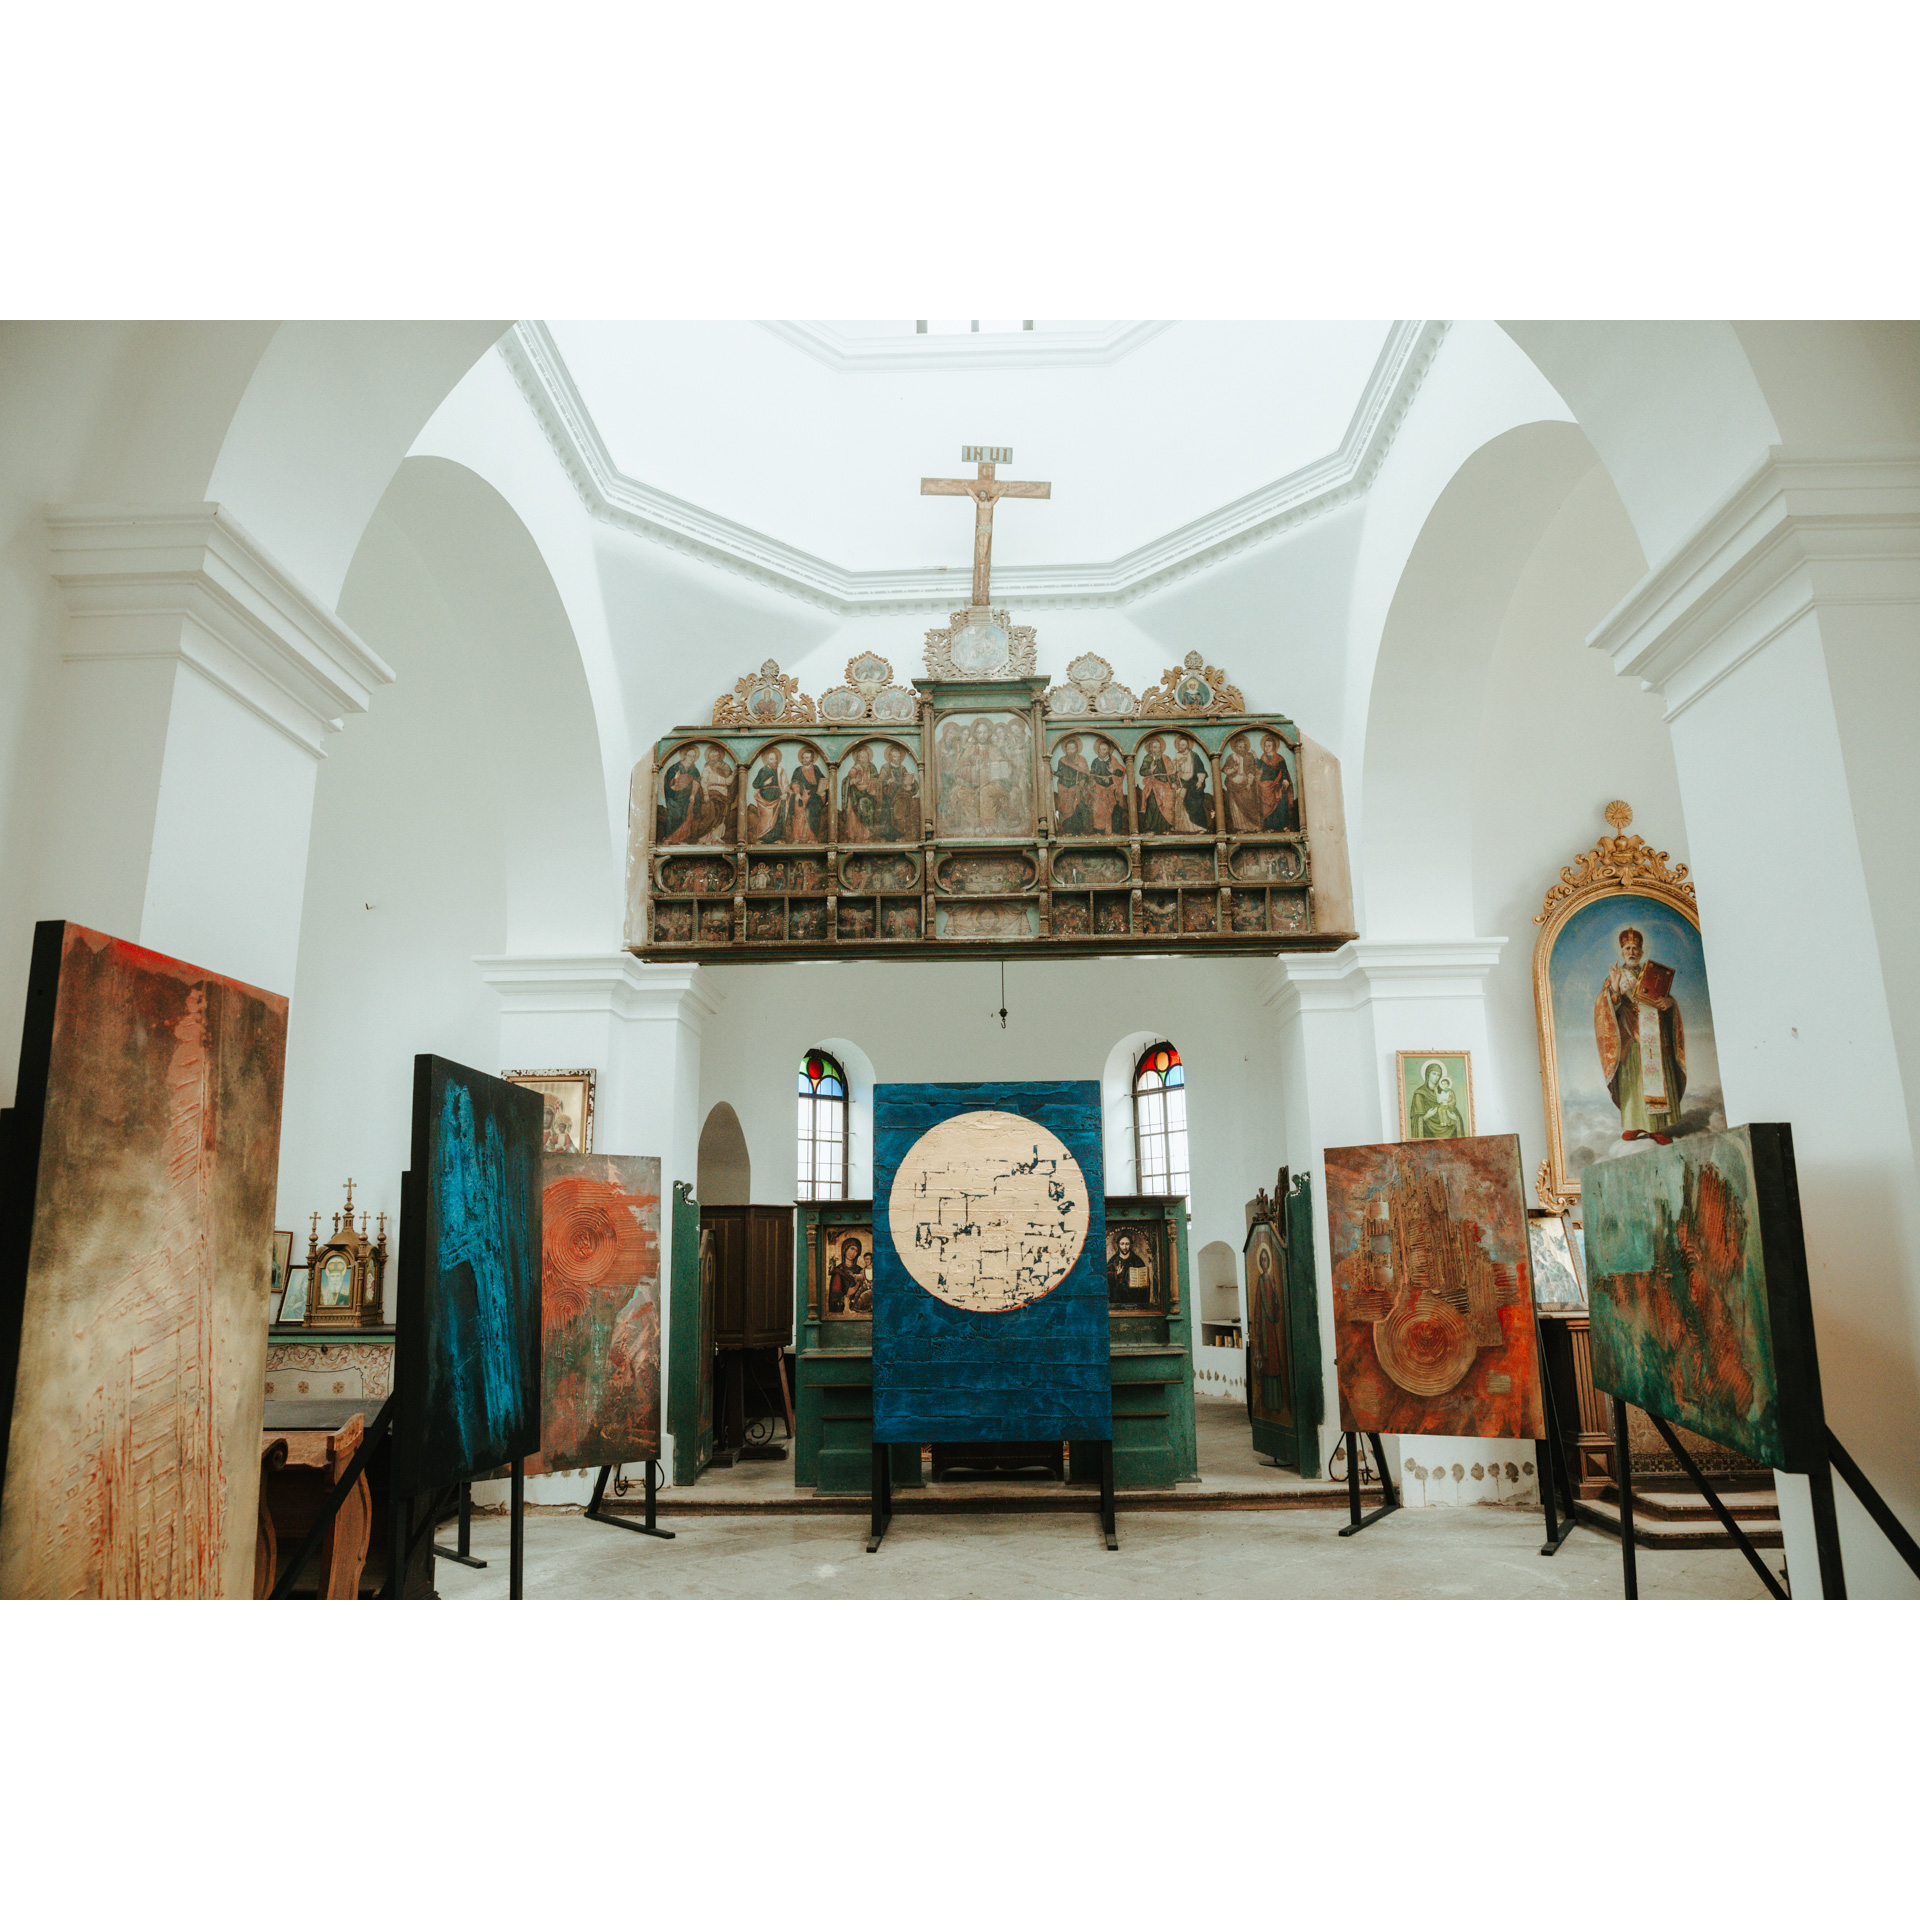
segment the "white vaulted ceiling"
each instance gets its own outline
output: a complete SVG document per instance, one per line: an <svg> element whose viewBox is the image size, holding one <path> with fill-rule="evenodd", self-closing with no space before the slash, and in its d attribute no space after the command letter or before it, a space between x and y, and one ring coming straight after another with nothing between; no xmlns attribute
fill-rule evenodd
<svg viewBox="0 0 1920 1920"><path fill-rule="evenodd" d="M919 495L923 475L962 475L961 443L1010 444L1016 457L1004 477L1051 481L1051 500L1004 503L995 516L995 595L1023 606L1118 604L1351 497L1367 484L1444 331L1418 322L1040 322L1032 332L913 333L912 323L680 322L523 324L500 350L589 507L599 516L843 614L945 607L966 596L972 513L964 500Z"/></svg>

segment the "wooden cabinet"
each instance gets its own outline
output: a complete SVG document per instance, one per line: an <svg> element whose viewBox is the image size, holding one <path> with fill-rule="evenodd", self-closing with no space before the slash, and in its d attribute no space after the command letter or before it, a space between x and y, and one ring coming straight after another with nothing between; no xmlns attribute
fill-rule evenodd
<svg viewBox="0 0 1920 1920"><path fill-rule="evenodd" d="M713 1205L700 1208L700 1225L714 1234L715 1268L713 1336L716 1349L781 1348L792 1340L793 1208L752 1205Z"/></svg>

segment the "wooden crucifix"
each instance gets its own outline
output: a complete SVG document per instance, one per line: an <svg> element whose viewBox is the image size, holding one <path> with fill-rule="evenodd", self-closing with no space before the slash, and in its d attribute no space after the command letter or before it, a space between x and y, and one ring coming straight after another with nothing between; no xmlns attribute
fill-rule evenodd
<svg viewBox="0 0 1920 1920"><path fill-rule="evenodd" d="M1004 497L1050 499L1050 482L1006 481L995 479L996 464L1011 464L1012 454L1010 447L966 447L962 448L961 459L977 463L978 473L975 479L922 478L921 495L971 495L976 505L972 606L990 606L990 570L993 512L996 501Z"/></svg>

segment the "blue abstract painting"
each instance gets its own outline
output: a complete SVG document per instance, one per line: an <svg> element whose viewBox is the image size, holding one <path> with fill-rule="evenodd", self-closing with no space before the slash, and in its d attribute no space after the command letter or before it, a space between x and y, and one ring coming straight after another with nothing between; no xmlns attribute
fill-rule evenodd
<svg viewBox="0 0 1920 1920"><path fill-rule="evenodd" d="M413 1122L413 1166L404 1183L397 1299L397 1480L404 1493L428 1492L537 1453L541 1444L542 1100L538 1093L432 1055L416 1056Z"/></svg>
<svg viewBox="0 0 1920 1920"><path fill-rule="evenodd" d="M1103 1164L1098 1085L1092 1082L879 1085L874 1093L873 1338L875 1442L1104 1440L1112 1433Z"/></svg>

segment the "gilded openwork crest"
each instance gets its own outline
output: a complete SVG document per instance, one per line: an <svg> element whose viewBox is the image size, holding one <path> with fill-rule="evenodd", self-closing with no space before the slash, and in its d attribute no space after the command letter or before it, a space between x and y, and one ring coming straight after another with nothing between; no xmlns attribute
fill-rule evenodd
<svg viewBox="0 0 1920 1920"><path fill-rule="evenodd" d="M1075 718L1096 715L1122 717L1138 711L1138 702L1130 690L1113 682L1111 665L1097 654L1087 653L1077 658L1067 666L1067 683L1050 689L1047 710L1052 717Z"/></svg>
<svg viewBox="0 0 1920 1920"><path fill-rule="evenodd" d="M1014 679L1035 673L1035 628L1014 625L1006 610L971 605L952 614L947 628L926 632L925 662L927 677L936 680Z"/></svg>
<svg viewBox="0 0 1920 1920"><path fill-rule="evenodd" d="M818 718L813 700L799 692L796 678L782 674L776 661L768 659L757 673L739 679L732 695L722 695L715 703L712 725L752 726L801 722L814 723Z"/></svg>
<svg viewBox="0 0 1920 1920"><path fill-rule="evenodd" d="M893 670L889 662L869 650L848 661L845 685L829 690L819 701L820 719L833 724L847 724L872 719L891 724L911 724L917 717L917 700L911 689L893 685Z"/></svg>
<svg viewBox="0 0 1920 1920"><path fill-rule="evenodd" d="M1150 689L1139 702L1139 712L1144 718L1193 718L1205 715L1237 714L1246 712L1245 698L1219 668L1207 666L1198 651L1189 651L1181 667L1166 669L1159 687Z"/></svg>

